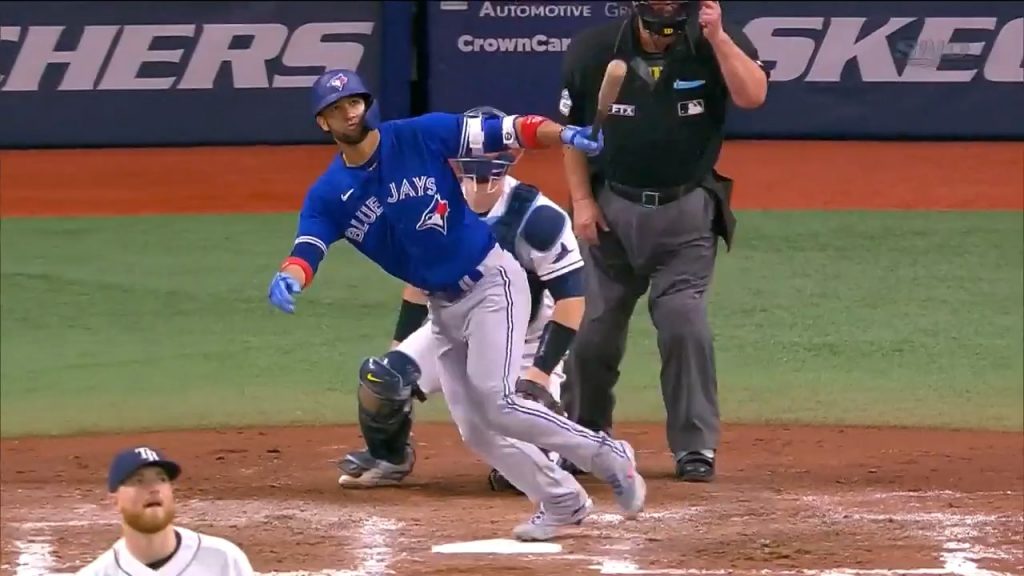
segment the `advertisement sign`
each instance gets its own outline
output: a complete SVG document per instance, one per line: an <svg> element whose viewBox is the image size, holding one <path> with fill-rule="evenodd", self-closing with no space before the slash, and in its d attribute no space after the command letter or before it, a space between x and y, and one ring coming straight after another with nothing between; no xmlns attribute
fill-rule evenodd
<svg viewBox="0 0 1024 576"><path fill-rule="evenodd" d="M756 111L734 110L727 125L730 136L768 138L1024 138L1024 106L1019 105L1024 87L1024 2L726 2L721 3L725 17L742 27L759 51L760 58L772 71L767 103ZM455 112L486 103L510 113L532 112L555 116L561 88L561 59L573 36L584 28L627 16L630 2L518 2L472 1L430 3L430 108Z"/></svg>
<svg viewBox="0 0 1024 576"><path fill-rule="evenodd" d="M403 83L383 85L384 67L404 72L411 68L408 46L387 55L384 28L384 11L394 10L394 3L363 1L327 2L0 2L0 147L236 144L325 142L310 113L308 89L318 74L329 68L356 68L380 98L385 116L402 116L408 113L408 72Z"/></svg>

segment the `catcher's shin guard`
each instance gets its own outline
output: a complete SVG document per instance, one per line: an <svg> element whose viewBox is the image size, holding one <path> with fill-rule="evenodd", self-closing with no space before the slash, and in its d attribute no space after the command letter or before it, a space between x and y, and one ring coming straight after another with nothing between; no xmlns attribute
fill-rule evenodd
<svg viewBox="0 0 1024 576"><path fill-rule="evenodd" d="M366 358L360 368L358 398L360 427L369 452L374 458L400 465L406 458L406 448L410 438L412 422L412 399L416 382L420 376L420 368L412 358L403 352L391 351L380 357Z"/></svg>

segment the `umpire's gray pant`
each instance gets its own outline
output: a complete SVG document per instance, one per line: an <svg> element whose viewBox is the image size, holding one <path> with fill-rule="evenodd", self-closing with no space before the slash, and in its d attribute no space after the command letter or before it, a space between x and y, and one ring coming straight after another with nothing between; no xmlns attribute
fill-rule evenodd
<svg viewBox="0 0 1024 576"><path fill-rule="evenodd" d="M717 248L717 236L711 231L716 207L709 191L699 188L671 203L649 208L624 199L605 187L597 198L611 232L599 232L599 245L583 247L586 269L586 311L568 360L566 389L570 414L579 424L594 430L611 429L615 400L612 390L619 377L619 367L624 356L629 322L639 298L650 287L649 312L656 329L661 360L660 382L667 415L666 430L669 447L676 458L689 451L717 449L720 436L719 409L712 333L708 322L706 292L712 279Z"/></svg>

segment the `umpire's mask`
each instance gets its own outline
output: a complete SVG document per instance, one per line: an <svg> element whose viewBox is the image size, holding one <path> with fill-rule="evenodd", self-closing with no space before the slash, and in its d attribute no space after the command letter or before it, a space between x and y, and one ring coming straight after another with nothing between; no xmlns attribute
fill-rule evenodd
<svg viewBox="0 0 1024 576"><path fill-rule="evenodd" d="M668 37L674 36L684 32L692 4L697 5L693 2L683 1L649 0L651 1L632 1L634 11L638 17L644 29L655 36Z"/></svg>

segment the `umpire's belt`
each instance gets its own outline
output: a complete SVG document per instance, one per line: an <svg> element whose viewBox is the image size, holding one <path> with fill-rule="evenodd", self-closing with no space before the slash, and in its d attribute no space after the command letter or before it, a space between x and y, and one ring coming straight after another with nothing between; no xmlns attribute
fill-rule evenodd
<svg viewBox="0 0 1024 576"><path fill-rule="evenodd" d="M608 189L618 196L630 202L651 208L668 204L677 200L695 188L683 185L668 187L654 188L639 188L608 181L607 185Z"/></svg>

